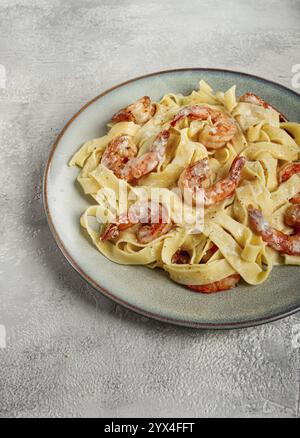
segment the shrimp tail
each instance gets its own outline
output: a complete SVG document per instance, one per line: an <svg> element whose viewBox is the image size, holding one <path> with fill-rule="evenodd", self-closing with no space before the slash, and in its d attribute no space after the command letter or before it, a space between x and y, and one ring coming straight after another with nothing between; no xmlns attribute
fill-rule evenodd
<svg viewBox="0 0 300 438"><path fill-rule="evenodd" d="M190 256L189 256L188 252L181 250L177 250L176 253L173 254L171 261L174 264L188 264L190 260Z"/></svg>
<svg viewBox="0 0 300 438"><path fill-rule="evenodd" d="M250 92L248 92L239 97L239 101L242 102L247 103L251 103L262 107L266 109L272 109L274 110L279 114L279 118L280 122L286 122L288 121L284 114L283 114L277 110L271 105L262 99L262 98L255 94Z"/></svg>
<svg viewBox="0 0 300 438"><path fill-rule="evenodd" d="M237 184L239 183L241 177L241 173L244 166L245 166L246 162L247 161L245 157L237 156L234 160L231 166L229 173L230 180Z"/></svg>
<svg viewBox="0 0 300 438"><path fill-rule="evenodd" d="M150 149L151 152L155 152L157 156L157 158L160 164L162 162L166 151L167 144L169 140L170 136L170 131L168 130L162 130L157 136L152 145Z"/></svg>
<svg viewBox="0 0 300 438"><path fill-rule="evenodd" d="M100 235L100 240L104 241L116 239L119 236L120 232L128 228L133 227L134 223L130 221L127 215L128 214L124 214L120 215L117 221L109 223L105 228L101 236Z"/></svg>
<svg viewBox="0 0 300 438"><path fill-rule="evenodd" d="M278 176L279 182L280 183L287 181L290 178L295 174L300 173L300 162L291 162L293 163L289 163L280 169Z"/></svg>
<svg viewBox="0 0 300 438"><path fill-rule="evenodd" d="M212 283L201 285L188 285L188 288L196 292L207 293L207 294L212 293L220 292L223 291L228 290L236 286L240 280L240 275L238 274L233 274L219 281L214 282Z"/></svg>
<svg viewBox="0 0 300 438"><path fill-rule="evenodd" d="M100 237L101 242L102 241L106 241L114 239L118 237L120 232L119 227L117 223L111 223L107 225L104 231Z"/></svg>
<svg viewBox="0 0 300 438"><path fill-rule="evenodd" d="M291 206L286 210L284 217L284 221L287 226L294 228L295 232L298 233L300 232L300 204L296 204Z"/></svg>
<svg viewBox="0 0 300 438"><path fill-rule="evenodd" d="M145 96L130 105L126 107L121 109L112 116L112 121L116 123L123 121L131 121L137 124L141 125L146 123L154 114L156 110L156 105L152 104L151 100L149 96Z"/></svg>
<svg viewBox="0 0 300 438"><path fill-rule="evenodd" d="M194 163L187 166L184 170L180 176L178 181L178 185L182 192L186 189L196 190L202 186L203 182L209 178L210 174L208 159L204 157L204 159L199 160Z"/></svg>
<svg viewBox="0 0 300 438"><path fill-rule="evenodd" d="M278 230L273 228L263 216L262 212L250 205L248 207L248 211L249 223L254 233L260 235L265 242L272 248L275 250L288 255L300 255L300 233L293 236L286 235L286 234Z"/></svg>
<svg viewBox="0 0 300 438"><path fill-rule="evenodd" d="M231 196L234 192L239 183L241 176L242 171L246 161L246 157L237 156L234 160L231 166L228 176L220 181L219 181L209 188L205 190L205 206L210 206L227 198Z"/></svg>
<svg viewBox="0 0 300 438"><path fill-rule="evenodd" d="M291 202L293 204L300 204L300 192L297 193L297 194L290 199L289 198L289 202Z"/></svg>

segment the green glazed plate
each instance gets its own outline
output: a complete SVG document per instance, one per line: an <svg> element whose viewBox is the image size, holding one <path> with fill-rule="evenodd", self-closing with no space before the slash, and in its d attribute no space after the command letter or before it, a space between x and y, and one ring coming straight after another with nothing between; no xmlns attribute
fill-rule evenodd
<svg viewBox="0 0 300 438"><path fill-rule="evenodd" d="M187 94L198 87L199 80L203 79L215 89L224 91L236 83L238 94L250 91L260 95L283 113L290 121L300 121L300 98L299 94L268 80L238 72L214 69L192 68L159 72L134 79L113 88L101 94L85 105L66 125L53 147L45 171L43 192L45 209L50 228L59 247L69 262L82 277L101 293L127 308L146 316L170 323L200 328L218 329L247 327L278 319L291 314L300 309L300 268L295 266L275 267L268 280L259 286L250 286L243 284L233 290L216 294L207 295L192 292L170 280L167 274L161 270L153 270L139 266L124 266L113 263L100 254L83 233L79 224L79 218L88 205L88 201L81 193L75 182L79 169L67 167L67 163L76 150L87 140L104 135L110 116L122 107L144 95L148 95L154 100L158 100L167 92Z"/></svg>

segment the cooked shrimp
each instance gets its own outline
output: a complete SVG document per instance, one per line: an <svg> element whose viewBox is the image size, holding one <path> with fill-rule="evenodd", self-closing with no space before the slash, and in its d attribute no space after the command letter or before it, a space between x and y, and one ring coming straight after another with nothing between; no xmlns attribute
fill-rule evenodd
<svg viewBox="0 0 300 438"><path fill-rule="evenodd" d="M115 239L119 236L120 232L124 230L133 226L135 224L130 223L129 221L125 222L120 221L120 218L119 221L110 223L107 226L101 236L102 241Z"/></svg>
<svg viewBox="0 0 300 438"><path fill-rule="evenodd" d="M145 224L141 225L137 231L137 238L140 243L145 244L149 243L155 239L165 234L166 234L172 229L173 225L172 223L156 223L152 224Z"/></svg>
<svg viewBox="0 0 300 438"><path fill-rule="evenodd" d="M270 105L262 99L262 98L255 94L250 92L248 92L239 97L239 101L242 102L247 103L251 103L256 105L261 106L267 109L272 109L271 105Z"/></svg>
<svg viewBox="0 0 300 438"><path fill-rule="evenodd" d="M280 184L286 181L291 178L291 177L297 173L300 173L300 162L298 161L299 162L289 163L287 164L280 169L278 173L278 179ZM292 204L300 204L300 192L299 192L289 200Z"/></svg>
<svg viewBox="0 0 300 438"><path fill-rule="evenodd" d="M228 290L236 286L240 279L240 274L233 274L219 281L203 285L187 285L187 287L197 292L207 293L211 293ZM179 250L172 256L172 263L177 264L188 264L190 259L189 254L185 251ZM210 258L218 249L217 245L213 245L211 249L207 251L208 252L204 255L208 254Z"/></svg>
<svg viewBox="0 0 300 438"><path fill-rule="evenodd" d="M282 122L286 122L287 120L285 116L281 113L277 111L274 107L269 104L256 94L248 92L248 93L243 94L239 99L240 102L249 103L251 103L262 107L266 109L272 109L279 113L280 121Z"/></svg>
<svg viewBox="0 0 300 438"><path fill-rule="evenodd" d="M160 164L163 161L166 150L166 147L170 137L170 131L168 130L162 130L156 137L150 149L151 151L156 153L157 154L157 158Z"/></svg>
<svg viewBox="0 0 300 438"><path fill-rule="evenodd" d="M232 163L229 173L227 177L217 182L208 188L204 188L204 203L207 208L231 196L234 192L239 183L242 170L246 162L246 158L244 157L237 156ZM202 182L209 176L209 172L207 159L203 159L187 167L179 179L178 183L181 190L188 188L195 190L201 188Z"/></svg>
<svg viewBox="0 0 300 438"><path fill-rule="evenodd" d="M139 224L136 234L137 239L140 243L145 244L149 243L153 240L167 233L173 227L173 223L169 219L167 211L161 204L151 203L149 206L148 203L143 203L139 204L134 204L129 208L128 215L123 215L116 221L109 224L101 236L101 240L109 240L117 238L119 236L120 232L134 225Z"/></svg>
<svg viewBox="0 0 300 438"><path fill-rule="evenodd" d="M137 208L133 213L134 218L140 216L139 220L141 224L138 229L136 234L137 238L140 243L145 244L149 243L155 239L169 232L173 226L173 224L170 220L167 209L160 203L153 202L149 205L148 203L142 203L142 215L140 215L138 204L136 204Z"/></svg>
<svg viewBox="0 0 300 438"><path fill-rule="evenodd" d="M241 176L242 171L244 166L246 162L246 158L244 157L237 156L234 160L229 171L228 176L221 180L217 182L212 186L208 189L205 189L205 206L210 206L215 204L231 196L234 192L239 183Z"/></svg>
<svg viewBox="0 0 300 438"><path fill-rule="evenodd" d="M207 158L197 161L196 162L187 166L181 174L178 181L178 186L183 193L185 189L190 189L194 191L202 186L204 182L208 179L210 175L210 171Z"/></svg>
<svg viewBox="0 0 300 438"><path fill-rule="evenodd" d="M213 246L208 250L206 252L202 258L201 261L201 263L207 263L210 259L218 250L218 249L217 245L213 244Z"/></svg>
<svg viewBox="0 0 300 438"><path fill-rule="evenodd" d="M131 121L137 124L143 125L153 117L155 113L156 109L156 105L152 103L150 97L145 96L140 99L126 107L120 110L112 116L112 121L115 122L127 121Z"/></svg>
<svg viewBox="0 0 300 438"><path fill-rule="evenodd" d="M289 202L291 202L293 204L300 204L300 192L298 192L295 196L290 199L289 198Z"/></svg>
<svg viewBox="0 0 300 438"><path fill-rule="evenodd" d="M126 135L121 135L112 139L109 143L104 152L102 157L101 162L104 166L113 171L116 176L123 179L123 170L126 163L135 157L138 151L137 147L130 136Z"/></svg>
<svg viewBox="0 0 300 438"><path fill-rule="evenodd" d="M272 227L264 218L260 210L250 206L248 207L249 221L250 225L252 229L256 234L260 235L265 242L271 247L277 251L289 255L300 255L300 234L296 234L292 236L287 235L280 231Z"/></svg>
<svg viewBox="0 0 300 438"><path fill-rule="evenodd" d="M240 279L240 275L238 274L233 274L219 281L203 285L188 285L188 288L192 289L193 291L205 293L213 293L227 290L232 288L236 286L238 283Z"/></svg>
<svg viewBox="0 0 300 438"><path fill-rule="evenodd" d="M286 181L292 176L295 174L300 173L300 162L291 162L293 163L289 163L284 166L279 170L278 175L279 183L285 182Z"/></svg>
<svg viewBox="0 0 300 438"><path fill-rule="evenodd" d="M297 205L293 205L288 208L285 213L284 217L284 221L286 225L291 227L295 229L296 233L300 232L300 206L298 203Z"/></svg>
<svg viewBox="0 0 300 438"><path fill-rule="evenodd" d="M300 162L291 162L293 163L288 163L279 170L278 175L279 183L285 182L286 181L295 174L300 173ZM289 200L291 203L296 204L300 203L300 192L298 192L294 197Z"/></svg>
<svg viewBox="0 0 300 438"><path fill-rule="evenodd" d="M199 135L199 141L208 148L216 149L221 147L232 139L237 132L237 126L234 120L227 115L211 108L201 105L190 105L181 109L171 122L171 126L175 127L180 120L187 117L193 120L206 120L210 121L212 125L205 125Z"/></svg>
<svg viewBox="0 0 300 438"><path fill-rule="evenodd" d="M128 181L131 181L135 179L138 179L154 170L163 160L165 153L167 144L170 136L170 132L168 130L164 130L159 133L150 148L150 151L146 153L139 157L134 158L127 163L124 167L122 171L122 177Z"/></svg>
<svg viewBox="0 0 300 438"><path fill-rule="evenodd" d="M190 260L190 256L189 256L188 252L180 250L178 250L172 257L171 262L174 264L188 264Z"/></svg>
<svg viewBox="0 0 300 438"><path fill-rule="evenodd" d="M169 131L166 130L159 133L153 143L149 151L139 157L136 157L138 150L131 137L127 135L118 136L111 140L104 152L101 162L103 165L113 171L118 178L128 181L133 181L152 171L162 162L170 135Z"/></svg>

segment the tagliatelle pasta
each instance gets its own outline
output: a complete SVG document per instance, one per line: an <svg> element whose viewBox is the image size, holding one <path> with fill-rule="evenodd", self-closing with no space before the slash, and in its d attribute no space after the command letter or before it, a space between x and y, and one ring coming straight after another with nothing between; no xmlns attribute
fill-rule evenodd
<svg viewBox="0 0 300 438"><path fill-rule="evenodd" d="M296 172L284 181L280 181L279 172L286 164L299 161L300 127L298 123L282 121L281 114L257 97L248 93L241 98L237 98L235 85L226 92L215 91L206 83L200 80L199 89L186 96L167 93L158 103L153 103L146 97L115 114L105 136L87 141L68 163L81 168L78 180L85 194L90 196L94 203L81 215L80 224L86 230L96 248L106 257L116 263L138 265L164 269L173 281L203 292L212 292L233 286L241 279L252 285L260 284L267 279L274 265L283 264L300 264L300 254L275 250L266 236L252 225L249 216L249 206L259 210L270 226L289 237L296 231L285 223L285 215L291 204L290 200L300 192L300 175ZM153 188L159 188L159 197L155 201L159 208L165 208L169 225L159 222L154 228L144 220L122 223L119 219L128 213L128 206L153 201ZM194 197L195 191L191 185L194 180L200 181L199 188L204 197L200 203L193 198L188 206L181 195L186 187ZM102 237L110 224L114 224L114 233L107 238ZM200 228L194 225L200 211L202 220ZM233 280L228 286L224 279Z"/></svg>

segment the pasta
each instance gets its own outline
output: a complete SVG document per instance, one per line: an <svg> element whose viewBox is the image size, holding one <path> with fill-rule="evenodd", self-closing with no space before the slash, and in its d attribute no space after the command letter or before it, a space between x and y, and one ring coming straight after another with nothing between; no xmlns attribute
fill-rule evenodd
<svg viewBox="0 0 300 438"><path fill-rule="evenodd" d="M92 199L92 203L81 216L80 223L98 250L111 261L123 264L141 265L165 270L172 280L199 292L215 292L231 288L242 280L251 285L256 285L266 281L274 265L300 264L300 244L298 240L298 203L300 199L300 166L299 162L300 124L286 121L280 113L256 95L249 92L237 99L235 86L224 92L214 92L206 82L201 80L198 88L189 95L167 94L155 104L146 96L116 113L105 136L86 142L68 163L81 169L77 179L85 194ZM157 220L152 223L151 218L155 209ZM190 195L190 203L182 193Z"/></svg>

